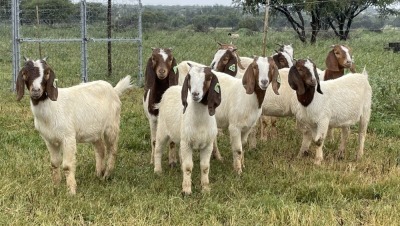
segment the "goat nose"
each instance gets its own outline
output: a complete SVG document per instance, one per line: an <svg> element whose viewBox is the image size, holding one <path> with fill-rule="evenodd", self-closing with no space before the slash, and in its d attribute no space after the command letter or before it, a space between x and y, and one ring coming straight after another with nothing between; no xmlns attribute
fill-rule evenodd
<svg viewBox="0 0 400 226"><path fill-rule="evenodd" d="M32 92L39 92L41 90L38 88L32 88Z"/></svg>
<svg viewBox="0 0 400 226"><path fill-rule="evenodd" d="M195 97L198 97L199 93L198 92L194 92L191 94Z"/></svg>
<svg viewBox="0 0 400 226"><path fill-rule="evenodd" d="M268 84L268 80L261 80L262 85L264 85L264 86Z"/></svg>
<svg viewBox="0 0 400 226"><path fill-rule="evenodd" d="M160 68L159 73L164 74L166 70L165 69L161 69Z"/></svg>

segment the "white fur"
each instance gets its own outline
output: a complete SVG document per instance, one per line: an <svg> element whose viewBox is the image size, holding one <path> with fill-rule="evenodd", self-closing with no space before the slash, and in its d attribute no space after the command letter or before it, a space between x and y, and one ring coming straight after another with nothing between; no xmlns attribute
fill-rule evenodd
<svg viewBox="0 0 400 226"><path fill-rule="evenodd" d="M161 162L162 150L168 140L176 143L180 143L180 148L181 166L183 174L182 191L185 194L191 194L191 174L193 166L193 162L192 158L193 150L200 150L201 183L203 191L209 191L209 179L208 177L210 165L210 160L214 141L218 131L215 116L210 116L207 105L199 103L203 96L204 73L197 67L193 67L190 71L190 89L188 93L187 101L188 105L184 114L182 114L183 110L183 106L181 100L181 94L182 86L175 86L171 87L164 93L161 101L158 106L159 110L158 122L156 138L156 145L154 159L154 170L157 174L162 172ZM193 100L192 92L199 92L199 99Z"/></svg>
<svg viewBox="0 0 400 226"><path fill-rule="evenodd" d="M217 76L221 86L222 94L221 103L216 112L216 117L218 128L229 128L231 146L233 154L233 165L235 170L240 174L244 165L244 151L241 143L247 143L247 138L251 129L255 124L262 112L262 108L259 108L257 98L255 93L251 94L246 94L246 91L242 84L242 80L230 76L221 72L214 72ZM268 74L268 71L260 71L260 77Z"/></svg>
<svg viewBox="0 0 400 226"><path fill-rule="evenodd" d="M372 90L369 84L367 72L349 74L333 80L321 81L320 83L323 94L315 93L314 98L310 104L306 107L297 102L295 115L298 123L298 127L303 131L303 142L299 153L299 157L303 155L313 140L317 143L317 147L315 161L316 164L320 164L323 159L323 154L322 149L325 137L327 133L328 127L342 127L342 134L341 143L339 149L339 157L344 157L344 153L346 144L347 137L349 133L349 126L353 125L359 122L359 148L357 154L357 159L361 158L363 153L365 137L371 111L371 102Z"/></svg>
<svg viewBox="0 0 400 226"><path fill-rule="evenodd" d="M71 194L76 194L76 188L75 174L76 164L76 143L90 143L94 144L96 152L96 172L99 177L107 178L111 173L113 169L116 155L119 131L121 103L119 97L122 93L131 87L130 82L130 76L127 76L113 88L108 82L102 81L96 81L82 84L68 88L58 88L58 99L55 101L48 99L41 101L36 105L31 102L31 108L34 118L35 127L43 138L49 150L53 174L53 181L58 185L61 179L60 168L61 163L66 176L67 185ZM104 155L108 155L107 163Z"/></svg>

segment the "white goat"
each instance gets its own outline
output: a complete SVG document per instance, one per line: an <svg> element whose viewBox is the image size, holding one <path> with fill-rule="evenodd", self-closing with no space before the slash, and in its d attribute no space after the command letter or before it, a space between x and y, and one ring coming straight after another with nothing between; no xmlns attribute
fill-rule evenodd
<svg viewBox="0 0 400 226"><path fill-rule="evenodd" d="M94 145L96 158L96 173L98 177L105 179L109 177L114 168L119 132L121 103L119 97L124 92L131 87L130 82L130 76L127 76L122 80L113 88L108 82L102 81L98 81L82 84L68 88L56 88L55 75L44 59L35 61L27 59L24 66L20 71L17 80L17 100L20 100L24 94L24 83L28 89L30 94L30 102L31 108L34 118L35 127L43 138L50 153L50 158L52 169L52 178L55 185L59 185L61 181L61 175L60 168L61 164L65 173L67 185L71 194L76 194L76 188L75 171L76 169L76 142L91 143Z"/></svg>
<svg viewBox="0 0 400 226"><path fill-rule="evenodd" d="M261 106L264 99L265 91L270 83L272 83L272 87L275 93L278 94L279 85L277 81L278 74L278 70L272 58L256 57L247 69L242 80L229 76L221 72L214 72L217 76L222 88L222 99L220 107L216 111L217 124L219 128L229 128L231 145L233 154L233 165L235 170L240 174L244 165L244 154L242 144L246 142L251 129L255 124L261 114L262 110Z"/></svg>
<svg viewBox="0 0 400 226"><path fill-rule="evenodd" d="M212 73L210 68L193 66L186 77L183 86L171 86L164 94L159 105L159 111L154 161L154 170L157 174L162 172L161 162L162 152L162 148L168 140L176 143L180 142L180 157L183 176L182 189L183 194L191 194L191 176L193 165L192 155L194 150L200 150L201 185L203 191L209 191L209 177L210 159L213 147L213 143L217 134L217 126L215 116L215 110L221 102L221 90L216 76Z"/></svg>
<svg viewBox="0 0 400 226"><path fill-rule="evenodd" d="M309 60L298 60L295 65L290 69L288 81L292 89L296 90L298 103L297 108L295 113L299 129L303 131L303 140L298 157L303 156L308 150L313 139L317 145L315 160L315 164L321 164L323 157L322 147L329 127L338 127L342 128L341 144L340 144L338 157L343 159L347 140L349 132L349 126L359 122L359 147L356 158L358 161L362 157L364 150L364 144L366 133L371 111L371 104L372 90L368 80L368 76L365 69L361 75L357 73L349 74L333 80L319 82L319 80L315 65Z"/></svg>

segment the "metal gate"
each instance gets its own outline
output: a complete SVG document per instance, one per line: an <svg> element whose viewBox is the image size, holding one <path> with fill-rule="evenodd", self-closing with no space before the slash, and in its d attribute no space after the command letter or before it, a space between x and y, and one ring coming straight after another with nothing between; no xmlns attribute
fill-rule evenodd
<svg viewBox="0 0 400 226"><path fill-rule="evenodd" d="M95 0L88 2L84 0L78 0L66 1L69 9L58 9L53 6L36 6L36 10L32 5L26 5L25 10L21 10L21 0L12 0L11 12L12 20L12 37L13 67L12 90L15 90L16 79L20 68L22 56L29 54L38 55L42 58L42 51L51 55L48 60L52 66L56 64L61 74L65 72L63 85L70 86L77 82L76 76L83 82L96 79L116 80L128 73L134 76L137 72L136 82L141 86L143 78L142 63L142 5L141 0L125 0L113 0L117 2L111 5L111 0ZM119 63L114 63L118 69L124 68L106 76L102 66L105 62L102 45L107 44L110 53L112 42L113 52L108 54L108 65L114 61L110 58L113 53ZM79 54L75 59L80 59L80 72L73 70L75 55ZM107 22L109 34L105 35L105 19L104 12L107 7ZM137 63L133 62L130 58L136 54L131 52L136 47L137 51ZM54 19L54 14L58 14L63 19ZM122 61L118 56L127 54ZM35 54L35 47L38 47L39 54ZM126 45L117 46L121 43L130 43ZM110 36L111 30L116 33ZM136 24L133 18L137 17ZM92 50L92 58L89 57ZM66 62L62 60L67 60L71 63ZM78 16L78 6L80 11ZM80 48L80 53L76 47ZM63 69L60 65L65 65ZM95 63L90 65L91 61ZM25 32L21 32L25 28Z"/></svg>

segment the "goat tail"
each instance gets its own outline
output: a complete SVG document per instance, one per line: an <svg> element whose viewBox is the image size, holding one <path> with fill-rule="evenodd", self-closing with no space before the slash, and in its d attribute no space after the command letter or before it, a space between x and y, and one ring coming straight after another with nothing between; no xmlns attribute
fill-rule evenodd
<svg viewBox="0 0 400 226"><path fill-rule="evenodd" d="M134 86L130 83L131 76L129 75L126 76L126 77L120 80L114 88L114 89L120 97L125 91L126 91Z"/></svg>

